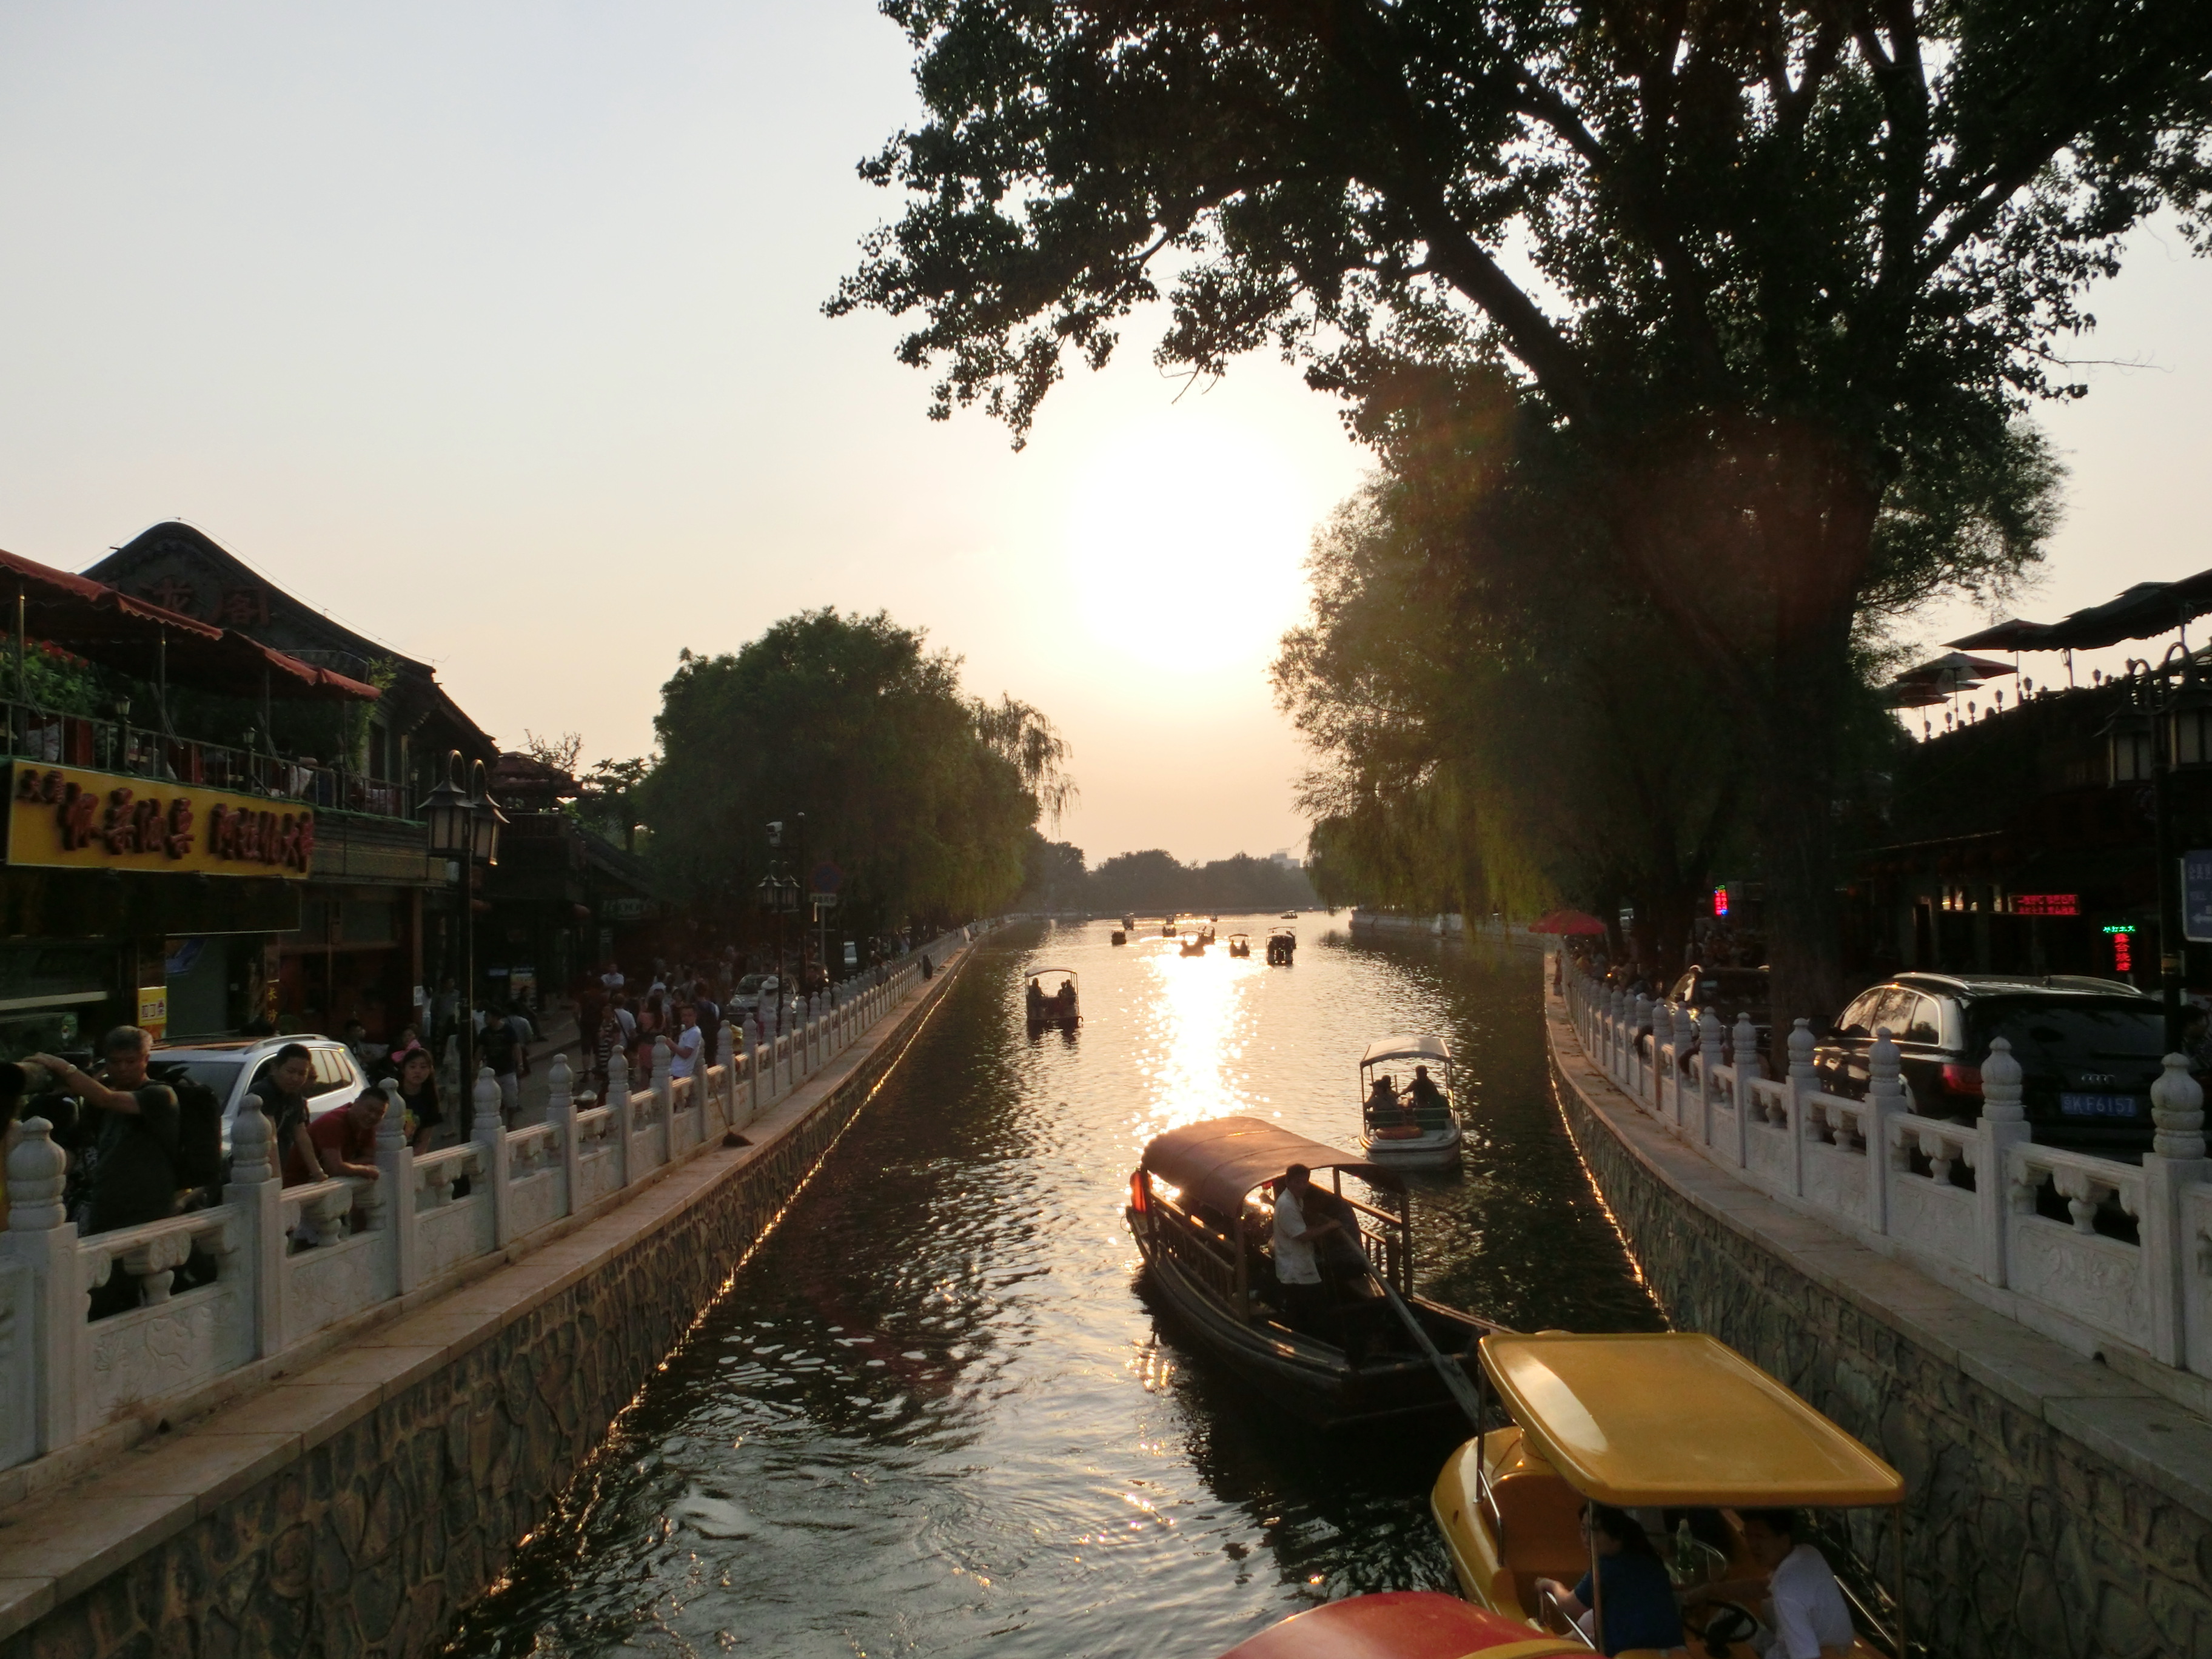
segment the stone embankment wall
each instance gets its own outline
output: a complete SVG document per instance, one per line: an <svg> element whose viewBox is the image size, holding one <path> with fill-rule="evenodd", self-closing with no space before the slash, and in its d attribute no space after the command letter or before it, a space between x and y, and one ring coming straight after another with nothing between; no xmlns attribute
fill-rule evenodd
<svg viewBox="0 0 2212 1659"><path fill-rule="evenodd" d="M1594 1180L1654 1292L1679 1327L1712 1333L1747 1355L1892 1462L1907 1481L1907 1616L1911 1640L1942 1659L2154 1659L2212 1654L2212 1425L2167 1399L1750 1188L1672 1138L1587 1060L1560 1002L1547 1006L1555 1093ZM1853 1538L1890 1583L1892 1559L1869 1524Z"/></svg>
<svg viewBox="0 0 2212 1659"><path fill-rule="evenodd" d="M437 1650L463 1609L500 1577L519 1543L550 1514L623 1410L724 1287L879 1085L972 953L818 1077L744 1131L753 1146L708 1153L589 1226L381 1330L337 1356L159 1445L125 1454L79 1493L96 1500L130 1497L173 1534L104 1552L69 1535L69 1493L16 1524L42 1526L41 1538L26 1541L0 1523L0 1559L61 1563L53 1607L0 1641L0 1659L109 1659L113 1656L420 1656Z"/></svg>

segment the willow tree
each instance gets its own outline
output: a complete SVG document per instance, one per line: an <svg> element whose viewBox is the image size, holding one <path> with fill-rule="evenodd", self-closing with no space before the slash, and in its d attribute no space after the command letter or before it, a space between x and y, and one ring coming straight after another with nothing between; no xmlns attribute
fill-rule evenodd
<svg viewBox="0 0 2212 1659"><path fill-rule="evenodd" d="M2196 238L2207 192L2212 16L2198 0L884 0L914 44L925 118L862 168L911 197L830 305L916 317L900 356L939 368L933 415L977 402L1023 434L1070 355L1102 365L1133 313L1165 301L1158 362L1201 376L1257 348L1290 355L1370 433L1388 425L1375 399L1409 365L1499 364L1531 412L1579 451L1604 518L1607 579L1662 613L1710 676L1751 751L1780 1006L1826 1006L1838 981L1831 812L1837 764L1833 711L1850 676L1854 624L1868 599L1974 581L2022 516L2008 488L2019 413L2038 398L2078 393L2053 351L2087 324L2085 289L2117 266L2118 237L2170 206Z"/></svg>
<svg viewBox="0 0 2212 1659"><path fill-rule="evenodd" d="M1011 697L990 704L962 690L958 659L884 616L846 616L830 608L785 618L732 654L684 657L666 684L655 724L663 755L636 791L653 859L676 890L691 902L733 916L751 908L755 884L769 871L766 824L806 814L807 859L837 863L847 880L840 893L859 925L964 918L1007 901L1020 889L1031 829L1070 799L1066 745L1039 711Z"/></svg>

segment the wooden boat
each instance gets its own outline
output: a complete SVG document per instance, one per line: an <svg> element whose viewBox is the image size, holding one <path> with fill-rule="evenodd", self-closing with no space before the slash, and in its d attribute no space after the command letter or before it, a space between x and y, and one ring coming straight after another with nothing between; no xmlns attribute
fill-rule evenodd
<svg viewBox="0 0 2212 1659"><path fill-rule="evenodd" d="M1133 915L1125 915L1121 920L1121 927L1127 932L1134 933L1137 926L1136 921Z"/></svg>
<svg viewBox="0 0 2212 1659"><path fill-rule="evenodd" d="M1588 1655L1588 1645L1572 1638L1532 1643L1528 1625L1477 1608L1453 1596L1433 1591L1392 1591L1352 1596L1292 1615L1225 1652L1220 1659L1547 1659L1547 1656Z"/></svg>
<svg viewBox="0 0 2212 1659"><path fill-rule="evenodd" d="M1068 968L1048 967L1034 969L1029 976L1026 1010L1027 1024L1031 1034L1052 1027L1071 1031L1082 1025L1077 971ZM1060 976L1061 983L1057 991L1048 993L1042 983L1049 975Z"/></svg>
<svg viewBox="0 0 2212 1659"><path fill-rule="evenodd" d="M1160 931L1161 936L1166 938L1175 938L1176 932L1174 918L1171 916L1164 921Z"/></svg>
<svg viewBox="0 0 2212 1659"><path fill-rule="evenodd" d="M1412 1293L1408 1197L1397 1176L1355 1156L1256 1118L1235 1115L1168 1131L1148 1144L1131 1179L1126 1217L1145 1260L1148 1284L1200 1346L1279 1406L1310 1424L1328 1427L1365 1425L1457 1409L1450 1387L1393 1315L1380 1279L1405 1302L1431 1341L1445 1354L1462 1353L1479 1333L1500 1328ZM1272 1266L1272 1206L1262 1194L1291 1164L1304 1164L1314 1176L1314 1192L1358 1229L1358 1254L1344 1238L1334 1258L1324 1247L1323 1267L1335 1293L1335 1328L1322 1334L1291 1327ZM1365 1185L1370 1202L1343 1192L1347 1174Z"/></svg>
<svg viewBox="0 0 2212 1659"><path fill-rule="evenodd" d="M1110 933L1110 945L1117 946L1127 945L1128 939L1127 932L1123 929L1117 928Z"/></svg>
<svg viewBox="0 0 2212 1659"><path fill-rule="evenodd" d="M1574 1584L1595 1564L1579 1519L1585 1501L1629 1510L1890 1509L1901 1608L1904 1483L1895 1470L1789 1389L1716 1339L1699 1334L1494 1334L1480 1340L1483 1420L1493 1396L1511 1421L1466 1443L1449 1459L1431 1491L1431 1506L1463 1590L1475 1604L1526 1626L1566 1634L1567 1621L1536 1586L1539 1577ZM1737 1522L1716 1516L1723 1544L1682 1536L1659 1541L1678 1591L1764 1577ZM1722 1627L1719 1602L1702 1629L1690 1629L1693 1650L1748 1659L1753 1649ZM1861 1638L1851 1650L1856 1659L1903 1653L1902 1631L1887 1632L1863 1604L1859 1626L1885 1638L1883 1647ZM1595 1617L1604 1618L1601 1580Z"/></svg>
<svg viewBox="0 0 2212 1659"><path fill-rule="evenodd" d="M1230 934L1228 941L1229 954L1233 957L1250 957L1251 951L1249 934L1239 932Z"/></svg>
<svg viewBox="0 0 2212 1659"><path fill-rule="evenodd" d="M1204 933L1193 933L1183 936L1180 942L1180 955L1186 957L1202 957L1205 953L1208 938Z"/></svg>
<svg viewBox="0 0 2212 1659"><path fill-rule="evenodd" d="M1292 966L1297 941L1293 930L1279 928L1270 933L1266 948L1266 959L1270 965Z"/></svg>
<svg viewBox="0 0 2212 1659"><path fill-rule="evenodd" d="M1296 921L1298 913L1295 910L1286 910L1281 914L1281 920Z"/></svg>
<svg viewBox="0 0 2212 1659"><path fill-rule="evenodd" d="M1363 1125L1359 1145L1370 1160L1390 1168L1431 1169L1455 1167L1460 1159L1462 1138L1451 1049L1442 1036L1401 1033L1371 1042L1359 1063L1359 1086ZM1410 1079L1401 1081L1385 1066L1425 1069L1437 1086L1437 1097L1420 1106L1413 1104ZM1377 1076L1392 1077L1399 1104L1378 1109L1372 1090Z"/></svg>

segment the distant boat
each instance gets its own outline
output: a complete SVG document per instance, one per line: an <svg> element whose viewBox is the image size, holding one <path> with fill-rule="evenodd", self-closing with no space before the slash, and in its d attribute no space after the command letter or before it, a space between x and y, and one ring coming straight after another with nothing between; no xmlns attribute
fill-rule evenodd
<svg viewBox="0 0 2212 1659"><path fill-rule="evenodd" d="M1401 1033L1371 1042L1362 1058L1358 1071L1363 1116L1362 1151L1373 1163L1392 1168L1432 1169L1455 1167L1460 1160L1462 1137L1450 1047L1444 1036ZM1376 1105L1373 1087L1379 1068L1390 1064L1442 1073L1428 1080L1433 1085L1424 1099L1416 1097L1411 1086L1392 1079L1392 1094L1383 1104Z"/></svg>
<svg viewBox="0 0 2212 1659"><path fill-rule="evenodd" d="M1067 968L1047 967L1033 970L1029 978L1026 1010L1027 1025L1032 1036L1050 1026L1073 1032L1082 1024L1076 971ZM1058 975L1061 981L1058 991L1047 994L1042 982L1048 975Z"/></svg>
<svg viewBox="0 0 2212 1659"><path fill-rule="evenodd" d="M1116 928L1110 933L1110 944L1116 946L1126 945L1127 942L1127 933L1123 929Z"/></svg>

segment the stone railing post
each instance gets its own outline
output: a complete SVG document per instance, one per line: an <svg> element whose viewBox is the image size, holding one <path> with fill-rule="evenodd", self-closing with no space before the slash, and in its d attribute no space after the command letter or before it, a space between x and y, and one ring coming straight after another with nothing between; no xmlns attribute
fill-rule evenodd
<svg viewBox="0 0 2212 1659"><path fill-rule="evenodd" d="M1787 1127L1790 1149L1790 1189L1793 1196L1803 1195L1804 1138L1811 1132L1812 1111L1809 1097L1817 1091L1818 1079L1814 1063L1815 1042L1808 1018L1796 1018L1787 1040L1788 1065Z"/></svg>
<svg viewBox="0 0 2212 1659"><path fill-rule="evenodd" d="M1703 1011L1698 1020L1698 1109L1696 1133L1699 1144L1710 1147L1713 1139L1713 1104L1717 1091L1717 1070L1722 1066L1725 1030L1717 1012L1710 1006Z"/></svg>
<svg viewBox="0 0 2212 1659"><path fill-rule="evenodd" d="M720 1083L716 1091L716 1109L720 1128L726 1131L734 1124L736 1110L736 1044L732 1024L725 1019L719 1030L717 1040Z"/></svg>
<svg viewBox="0 0 2212 1659"><path fill-rule="evenodd" d="M2154 1357L2167 1365L2184 1364L2186 1350L2185 1310L2189 1273L2195 1269L2196 1250L2184 1234L2179 1198L2185 1185L2212 1178L2212 1162L2207 1162L2203 1088L2191 1074L2188 1057L2173 1052L2164 1056L2162 1074L2153 1085L2150 1096L2155 1129L2153 1149L2142 1161L2145 1179L2145 1212L2138 1220L2146 1275L2153 1293L2152 1330Z"/></svg>
<svg viewBox="0 0 2212 1659"><path fill-rule="evenodd" d="M1976 1174L1977 1227L1980 1259L1977 1266L1986 1282L2001 1286L2008 1284L2009 1207L2008 1188L2010 1148L2032 1139L2022 1099L2022 1069L2013 1055L2008 1038L1996 1037L1980 1069L1983 1089L1983 1105L1972 1149L1971 1164Z"/></svg>
<svg viewBox="0 0 2212 1659"><path fill-rule="evenodd" d="M653 1068L650 1085L653 1098L653 1112L657 1120L659 1160L664 1166L673 1159L672 1050L665 1036L656 1038L653 1051Z"/></svg>
<svg viewBox="0 0 2212 1659"><path fill-rule="evenodd" d="M88 1304L78 1267L76 1229L67 1220L63 1199L68 1162L66 1152L52 1141L51 1122L35 1115L21 1121L4 1166L10 1212L0 1246L8 1259L29 1269L33 1290L29 1330L16 1333L0 1364L29 1367L36 1423L28 1442L40 1455L61 1449L76 1438ZM249 1099L240 1115L254 1103Z"/></svg>
<svg viewBox="0 0 2212 1659"><path fill-rule="evenodd" d="M480 1066L473 1093L474 1139L486 1149L482 1160L493 1204L493 1234L495 1249L505 1249L511 1237L510 1146L501 1113L501 1098L497 1079L489 1066Z"/></svg>
<svg viewBox="0 0 2212 1659"><path fill-rule="evenodd" d="M377 1195L385 1229L392 1233L396 1285L401 1295L414 1290L419 1281L417 1231L415 1222L413 1152L405 1127L404 1109L395 1099L389 1104L377 1128L374 1158L378 1170Z"/></svg>
<svg viewBox="0 0 2212 1659"><path fill-rule="evenodd" d="M1674 1096L1674 1118L1677 1127L1686 1131L1689 1128L1689 1109L1685 1099L1684 1086L1687 1073L1687 1060L1690 1048L1698 1034L1694 1010L1685 1001L1673 1005L1672 1024Z"/></svg>
<svg viewBox="0 0 2212 1659"><path fill-rule="evenodd" d="M223 1200L236 1206L248 1230L234 1258L246 1261L252 1278L251 1303L254 1311L256 1356L264 1358L279 1352L284 1344L284 1265L289 1246L283 1219L281 1163L271 1122L263 1111L258 1096L249 1095L242 1101L232 1125L232 1158Z"/></svg>
<svg viewBox="0 0 2212 1659"><path fill-rule="evenodd" d="M1616 1085L1625 1085L1628 1075L1628 1048L1624 1038L1625 1027L1633 1003L1624 988L1614 987L1608 1000L1608 1054L1607 1070Z"/></svg>
<svg viewBox="0 0 2212 1659"><path fill-rule="evenodd" d="M1642 1103L1650 1105L1650 1081L1638 1068L1643 1064L1639 1034L1647 1020L1652 1020L1651 1038L1655 1051L1650 1072L1653 1077L1657 1073L1656 1049L1659 1034L1650 996L1638 991L1628 1005L1625 1030L1626 1066L1634 1082L1629 1091Z"/></svg>
<svg viewBox="0 0 2212 1659"><path fill-rule="evenodd" d="M1869 1079L1863 1123L1866 1165L1866 1224L1876 1235L1887 1234L1892 1170L1889 1156L1890 1120L1911 1109L1901 1073L1901 1055L1887 1025L1877 1028L1869 1055Z"/></svg>
<svg viewBox="0 0 2212 1659"><path fill-rule="evenodd" d="M629 1063L626 1052L618 1043L611 1051L608 1062L605 1104L610 1113L608 1133L614 1152L617 1189L626 1187L631 1179L630 1158L631 1112Z"/></svg>
<svg viewBox="0 0 2212 1659"><path fill-rule="evenodd" d="M1758 1048L1758 1032L1747 1012L1741 1012L1733 1030L1733 1068L1735 1078L1735 1123L1729 1151L1735 1167L1742 1169L1747 1162L1749 1123L1760 1110L1756 1103L1754 1083L1765 1076Z"/></svg>
<svg viewBox="0 0 2212 1659"><path fill-rule="evenodd" d="M572 1215L578 1210L580 1190L580 1146L576 1127L574 1089L574 1074L564 1053L556 1053L549 1070L546 1121L554 1127L563 1179L562 1215Z"/></svg>

